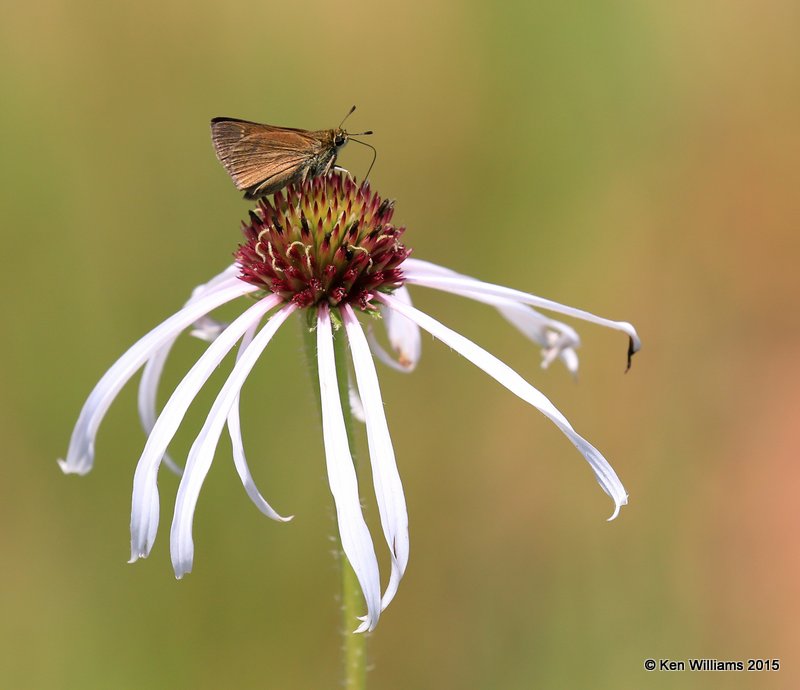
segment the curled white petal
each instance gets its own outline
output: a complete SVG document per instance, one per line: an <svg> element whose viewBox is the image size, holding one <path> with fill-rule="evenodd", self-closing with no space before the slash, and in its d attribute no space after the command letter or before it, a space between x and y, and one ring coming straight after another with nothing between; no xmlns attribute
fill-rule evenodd
<svg viewBox="0 0 800 690"><path fill-rule="evenodd" d="M178 334L203 315L225 303L258 289L239 280L238 284L215 292L184 308L163 322L134 344L104 375L92 391L82 409L72 434L66 459L57 461L65 473L85 474L91 470L94 457L94 442L98 428L109 407L120 390L140 367L169 340L175 338Z"/></svg>
<svg viewBox="0 0 800 690"><path fill-rule="evenodd" d="M286 319L297 307L293 304L288 304L272 316L251 343L241 350L236 364L217 397L201 430L192 445L178 491L171 530L171 556L176 577L180 578L191 570L194 550L192 531L194 512L202 485L213 461L214 454L228 414L238 399L241 387L266 346ZM259 493L258 497L270 516L278 520L285 520L266 504Z"/></svg>
<svg viewBox="0 0 800 690"><path fill-rule="evenodd" d="M414 370L419 360L421 349L421 340L419 327L401 315L381 306L381 314L391 348L396 353L396 359L387 353L374 337L371 330L368 332L369 344L374 353L382 362L399 371L408 373ZM395 290L394 296L407 304L412 304L410 294L406 287L402 286Z"/></svg>
<svg viewBox="0 0 800 690"><path fill-rule="evenodd" d="M504 363L468 339L452 330L420 311L386 295L378 294L376 298L413 320L423 329L449 346L488 374L513 393L536 408L552 421L567 437L586 459L593 471L598 482L614 502L615 506L611 519L616 517L621 506L627 504L627 493L613 469L600 452L574 430L562 413L540 392Z"/></svg>
<svg viewBox="0 0 800 690"><path fill-rule="evenodd" d="M560 359L573 376L578 372L578 358L575 350L580 344L580 339L576 331L568 325L545 316L531 307L513 300L479 292L453 289L452 292L494 306L502 316L526 337L542 347L542 368L547 368L556 358ZM418 259L408 259L404 265L409 264L411 268L418 271L423 275L458 277L473 283L476 290L480 290L480 281L442 266Z"/></svg>
<svg viewBox="0 0 800 690"><path fill-rule="evenodd" d="M138 412L145 435L149 435L157 417L157 391L166 360L173 345L180 333L176 333L173 337L165 341L153 354L144 366L138 392ZM184 306L189 306L201 299L220 290L235 286L242 282L234 276L239 266L233 264L207 282L194 288L190 297ZM221 328L214 334L214 330L220 323L204 314L196 320L190 333L209 342L221 332ZM171 458L169 454L165 454L163 461L168 468L180 477L182 470ZM202 336L197 334L202 331Z"/></svg>
<svg viewBox="0 0 800 690"><path fill-rule="evenodd" d="M404 366L391 354L383 347L375 336L372 328L369 328L367 337L369 346L376 357L384 364L390 368L403 373L409 373L414 367L408 368Z"/></svg>
<svg viewBox="0 0 800 690"><path fill-rule="evenodd" d="M239 280L236 274L242 269L239 265L235 263L225 268L222 272L215 276L204 284L197 286L192 292L189 302L190 303L212 290L218 289L222 285L231 279ZM229 324L206 316L195 321L189 335L208 342L213 341Z"/></svg>
<svg viewBox="0 0 800 690"><path fill-rule="evenodd" d="M141 424L146 436L151 432L158 415L156 403L158 388L165 364L170 351L179 334L177 334L160 347L147 362L143 369L138 391L138 409ZM180 476L183 470L166 452L163 459L164 464L175 474Z"/></svg>
<svg viewBox="0 0 800 690"><path fill-rule="evenodd" d="M329 483L336 507L339 532L343 550L350 563L362 589L367 606L367 614L355 632L372 631L379 620L381 608L380 582L378 565L372 541L361 510L357 479L348 442L338 389L330 314L327 305L319 307L317 332L318 364L323 426L323 437Z"/></svg>
<svg viewBox="0 0 800 690"><path fill-rule="evenodd" d="M211 317L206 316L194 323L192 328L189 333L193 337L206 342L212 342L230 324L227 322L220 321Z"/></svg>
<svg viewBox="0 0 800 690"><path fill-rule="evenodd" d="M573 375L577 372L578 360L575 348L579 346L580 342L578 335L572 328L560 322L548 318L527 305L507 301L494 304L498 312L519 331L529 339L542 347L542 368L546 368L557 358L561 360Z"/></svg>
<svg viewBox="0 0 800 690"><path fill-rule="evenodd" d="M358 390L354 384L349 374L348 377L348 396L351 413L356 420L362 423L366 423L366 418L362 402Z"/></svg>
<svg viewBox="0 0 800 690"><path fill-rule="evenodd" d="M628 367L632 355L641 348L641 342L635 329L630 323L602 318L583 310L571 307L521 291L485 282L466 276L448 274L444 271L431 270L431 263L408 259L402 264L406 283L419 285L478 299L490 296L502 298L559 313L624 332L629 336L630 342L628 353Z"/></svg>
<svg viewBox="0 0 800 690"><path fill-rule="evenodd" d="M363 402L374 487L384 535L390 550L392 563L390 579L382 600L382 608L386 608L394 596L407 566L409 553L408 517L404 493L396 462L385 414L377 375L367 340L351 307L344 304L341 311L348 338L360 396Z"/></svg>
<svg viewBox="0 0 800 690"><path fill-rule="evenodd" d="M158 418L148 438L135 472L132 499L131 524L131 562L148 555L154 542L158 524L158 500L157 475L160 462L192 401L207 380L222 360L253 322L258 322L266 313L280 302L280 298L274 294L260 300L241 315L211 344L175 389Z"/></svg>
<svg viewBox="0 0 800 690"><path fill-rule="evenodd" d="M579 367L579 362L577 354L573 348L568 347L558 351L558 358L562 361L564 365L571 374L576 375Z"/></svg>
<svg viewBox="0 0 800 690"><path fill-rule="evenodd" d="M242 437L239 410L240 396L238 392L227 416L227 425L231 441L234 461L235 466L247 494L258 510L268 517L274 520L284 522L291 520L293 516L282 516L274 510L259 492L248 466ZM252 341L258 324L254 324L244 335L237 354L237 362L241 359L242 355Z"/></svg>

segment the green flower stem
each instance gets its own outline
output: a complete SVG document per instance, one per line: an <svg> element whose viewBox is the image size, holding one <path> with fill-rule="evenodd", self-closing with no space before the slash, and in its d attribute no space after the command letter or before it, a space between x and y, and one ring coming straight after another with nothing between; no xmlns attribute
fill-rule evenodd
<svg viewBox="0 0 800 690"><path fill-rule="evenodd" d="M357 617L365 612L365 604L358 580L343 551L340 543L338 553L342 579L342 628L344 671L345 680L344 685L345 690L366 690L366 634L354 634L353 630L358 626ZM347 344L344 328L334 329L334 350L339 393L349 445L352 453L354 448L353 429L353 421L350 406L348 389ZM312 330L312 325L301 321L304 334L304 346L315 397L321 417L321 408L316 340L316 330ZM332 312L332 321L338 315Z"/></svg>

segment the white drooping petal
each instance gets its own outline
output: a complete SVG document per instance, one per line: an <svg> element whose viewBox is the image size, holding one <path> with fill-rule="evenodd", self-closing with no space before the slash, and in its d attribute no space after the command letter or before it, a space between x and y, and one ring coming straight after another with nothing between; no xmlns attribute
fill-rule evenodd
<svg viewBox="0 0 800 690"><path fill-rule="evenodd" d="M363 592L367 606L367 614L355 632L371 631L376 627L381 611L381 599L379 569L371 537L361 510L357 478L349 446L339 395L330 315L327 305L319 307L317 331L318 365L323 427L323 437L329 483L336 507L338 527L343 550L354 571Z"/></svg>
<svg viewBox="0 0 800 690"><path fill-rule="evenodd" d="M274 294L260 300L241 315L211 344L175 389L158 418L149 436L135 471L132 500L131 523L131 562L148 555L154 542L158 524L158 499L157 476L160 463L189 406L199 391L225 356L253 323L259 321L266 313L280 302L280 298Z"/></svg>
<svg viewBox="0 0 800 690"><path fill-rule="evenodd" d="M478 292L465 290L461 291L453 289L452 292L495 307L502 316L526 337L542 347L542 368L547 368L555 358L560 358L570 373L576 374L578 367L578 358L575 350L580 344L580 339L576 331L566 324L549 318L530 307L517 301ZM476 290L480 289L480 281L442 266L418 259L409 259L404 263L422 275L458 277L473 282Z"/></svg>
<svg viewBox="0 0 800 690"><path fill-rule="evenodd" d="M463 356L488 374L513 393L536 408L551 420L568 438L587 460L601 486L614 501L615 509L610 519L616 518L621 506L627 504L627 493L613 469L598 450L576 432L567 420L543 394L532 386L513 370L494 356L463 336L453 331L426 314L386 295L378 294L377 298L384 303L415 321L421 328L427 331Z"/></svg>
<svg viewBox="0 0 800 690"><path fill-rule="evenodd" d="M138 409L140 419L145 435L149 435L157 417L157 391L166 360L173 345L180 333L176 333L173 337L164 342L153 354L144 366L138 392ZM184 306L190 306L200 299L220 290L235 286L242 282L234 275L239 267L233 264L207 282L194 288L190 297ZM194 322L191 334L210 342L221 332L221 328L214 334L214 329L220 323L204 314ZM183 470L173 461L169 455L165 454L163 462L172 471L179 476Z"/></svg>
<svg viewBox="0 0 800 690"><path fill-rule="evenodd" d="M257 287L238 281L237 285L215 292L184 308L166 320L134 344L104 375L92 391L82 409L72 434L66 459L57 461L65 473L85 474L92 469L94 454L94 442L98 428L109 407L121 389L142 365L169 340L174 338L196 320L219 306L248 293L256 291Z"/></svg>
<svg viewBox="0 0 800 690"><path fill-rule="evenodd" d="M493 296L560 313L624 332L629 336L628 367L632 355L641 348L641 342L635 329L630 323L602 318L583 310L571 307L521 291L481 281L470 277L458 275L450 275L445 272L431 270L428 262L409 259L403 263L403 271L406 282L479 299L483 296Z"/></svg>
<svg viewBox="0 0 800 690"><path fill-rule="evenodd" d="M293 516L284 517L277 513L262 496L257 487L248 466L242 436L239 410L240 396L238 392L227 416L227 425L231 441L234 461L235 466L247 494L258 510L271 519L284 522L291 520ZM252 341L258 324L254 324L244 335L237 354L237 363L242 355Z"/></svg>
<svg viewBox="0 0 800 690"><path fill-rule="evenodd" d="M197 286L192 292L189 303L193 302L198 298L212 290L216 289L226 282L231 279L239 279L236 275L241 269L240 265L233 263L227 267L220 273L204 284ZM205 316L194 323L190 335L207 342L211 342L230 324Z"/></svg>
<svg viewBox="0 0 800 690"><path fill-rule="evenodd" d="M573 375L577 372L578 360L575 349L580 343L579 337L573 329L565 324L548 318L530 307L514 302L502 301L494 304L498 312L519 331L529 339L541 346L542 361L541 365L545 370L557 358L561 360Z"/></svg>
<svg viewBox="0 0 800 690"><path fill-rule="evenodd" d="M158 415L156 402L158 388L165 364L172 347L179 334L178 333L157 350L144 366L138 390L138 409L141 424L146 436L151 432ZM183 470L166 452L163 460L164 464L175 474L180 476Z"/></svg>
<svg viewBox="0 0 800 690"><path fill-rule="evenodd" d="M194 550L192 534L193 517L201 488L209 470L228 414L237 400L242 386L266 346L289 315L297 309L296 305L290 303L273 315L250 344L241 350L237 362L214 402L205 422L190 450L184 472L181 479L176 500L170 538L172 562L176 577L180 578L191 570ZM259 495L270 516L280 520L287 520L277 514Z"/></svg>
<svg viewBox="0 0 800 690"><path fill-rule="evenodd" d="M368 333L369 344L375 355L385 364L396 370L407 373L414 370L419 359L421 350L421 340L419 327L401 315L382 306L380 309L390 345L398 357L396 359L387 353L375 338L371 330ZM410 294L406 287L401 286L393 293L395 297L408 304L412 304Z"/></svg>
<svg viewBox="0 0 800 690"><path fill-rule="evenodd" d="M453 276L470 277L465 274L460 273L450 268L428 261L412 257L410 257L403 262L402 267L404 277L408 269L420 274L426 274L442 276Z"/></svg>
<svg viewBox="0 0 800 690"><path fill-rule="evenodd" d="M394 596L408 563L409 547L408 518L405 499L386 419L377 375L367 340L351 307L344 304L341 311L348 338L360 396L363 402L374 487L383 531L391 553L392 565L390 579L382 601L382 608L386 608Z"/></svg>
<svg viewBox="0 0 800 690"><path fill-rule="evenodd" d="M192 291L189 302L192 302L201 297L210 290L217 288L228 279L235 277L242 268L236 263L232 263L219 273L206 282L195 287Z"/></svg>
<svg viewBox="0 0 800 690"><path fill-rule="evenodd" d="M494 305L498 311L505 318L523 334L531 340L544 347L552 347L553 343L551 339L552 334L556 336L565 343L565 347L574 348L580 346L580 338L576 331L566 324L549 318L530 307L519 303L502 300L494 300L489 303Z"/></svg>

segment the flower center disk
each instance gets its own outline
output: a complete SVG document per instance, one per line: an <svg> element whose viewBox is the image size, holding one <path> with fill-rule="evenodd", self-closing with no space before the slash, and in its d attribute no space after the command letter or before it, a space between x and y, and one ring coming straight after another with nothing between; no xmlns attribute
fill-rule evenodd
<svg viewBox="0 0 800 690"><path fill-rule="evenodd" d="M394 209L392 201L382 199L365 184L358 186L350 177L334 173L288 186L268 199L262 199L255 210L250 212L249 223L243 223L245 241L234 255L241 269L241 278L302 307L325 303L335 307L346 302L369 312L378 308L371 302L376 292L390 293L403 284L401 265L411 252L399 241L406 228L391 225Z"/></svg>

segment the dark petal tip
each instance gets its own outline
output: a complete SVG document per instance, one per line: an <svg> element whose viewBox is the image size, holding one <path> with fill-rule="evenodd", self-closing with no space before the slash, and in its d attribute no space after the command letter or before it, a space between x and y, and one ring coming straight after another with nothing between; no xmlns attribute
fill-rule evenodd
<svg viewBox="0 0 800 690"><path fill-rule="evenodd" d="M633 338L629 338L629 345L627 355L627 366L625 372L626 374L630 370L632 362L632 358L634 354L639 350L635 347Z"/></svg>

